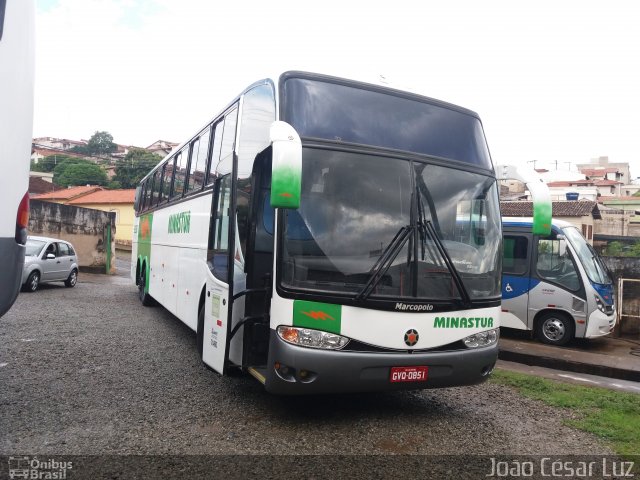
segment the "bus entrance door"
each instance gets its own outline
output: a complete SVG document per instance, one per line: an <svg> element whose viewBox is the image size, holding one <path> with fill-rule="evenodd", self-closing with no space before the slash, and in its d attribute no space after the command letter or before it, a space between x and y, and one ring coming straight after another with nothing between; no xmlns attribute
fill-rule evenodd
<svg viewBox="0 0 640 480"><path fill-rule="evenodd" d="M220 374L224 374L228 356L227 353L227 342L229 314L229 290L228 286L211 275L207 282L207 290L205 302L205 313L203 335L203 361L214 370Z"/></svg>
<svg viewBox="0 0 640 480"><path fill-rule="evenodd" d="M207 256L208 270L207 274L204 318L202 334L202 361L220 374L225 374L228 361L229 335L232 310L230 280L233 273L229 271L230 257L230 245L234 244L234 230L235 222L230 222L229 212L233 210L232 186L231 175L226 175L217 180L215 191L215 199L212 213L213 219L210 229L209 249Z"/></svg>

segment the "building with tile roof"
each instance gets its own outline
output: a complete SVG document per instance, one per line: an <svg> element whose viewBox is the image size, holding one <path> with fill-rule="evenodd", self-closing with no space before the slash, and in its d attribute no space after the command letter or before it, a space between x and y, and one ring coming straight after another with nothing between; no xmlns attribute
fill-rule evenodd
<svg viewBox="0 0 640 480"><path fill-rule="evenodd" d="M578 200L580 201L552 201L552 218L566 221L577 227L591 244L593 239L595 220L599 220L602 218L598 207L598 203L594 201ZM528 201L501 201L501 214L505 217L531 217L533 214L532 202Z"/></svg>
<svg viewBox="0 0 640 480"><path fill-rule="evenodd" d="M116 213L116 231L114 235L117 244L126 245L130 245L132 241L134 220L135 217L134 208L135 189L120 189L114 190L100 189L75 198L67 203L71 205L111 212Z"/></svg>
<svg viewBox="0 0 640 480"><path fill-rule="evenodd" d="M53 192L63 188L57 186L50 181L46 180L40 176L29 176L29 186L28 191L32 199L36 195Z"/></svg>
<svg viewBox="0 0 640 480"><path fill-rule="evenodd" d="M101 189L103 188L99 186L76 186L62 189L34 196L33 199L57 203L66 204L75 199Z"/></svg>

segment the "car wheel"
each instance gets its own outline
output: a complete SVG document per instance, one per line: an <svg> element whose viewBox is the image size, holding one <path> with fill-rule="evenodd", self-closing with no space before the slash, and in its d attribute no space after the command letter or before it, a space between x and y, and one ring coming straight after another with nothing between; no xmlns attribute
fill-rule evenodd
<svg viewBox="0 0 640 480"><path fill-rule="evenodd" d="M77 278L78 272L74 268L67 279L64 283L66 288L71 288L75 286L77 282Z"/></svg>
<svg viewBox="0 0 640 480"><path fill-rule="evenodd" d="M25 290L29 292L35 292L38 288L40 280L40 273L37 271L33 271L28 277L27 281L25 285Z"/></svg>
<svg viewBox="0 0 640 480"><path fill-rule="evenodd" d="M549 312L542 315L537 322L536 327L536 335L539 340L544 343L554 345L564 345L570 341L574 336L575 327L572 319L568 316L559 312Z"/></svg>
<svg viewBox="0 0 640 480"><path fill-rule="evenodd" d="M138 285L138 290L139 298L143 306L152 306L154 303L153 298L149 294L145 292L146 280L146 274L144 268L143 268L140 274Z"/></svg>

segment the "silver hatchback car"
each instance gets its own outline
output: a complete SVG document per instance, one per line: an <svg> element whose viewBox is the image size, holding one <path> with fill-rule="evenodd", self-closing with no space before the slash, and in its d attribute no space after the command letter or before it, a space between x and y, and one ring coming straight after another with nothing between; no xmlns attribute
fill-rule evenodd
<svg viewBox="0 0 640 480"><path fill-rule="evenodd" d="M35 292L41 282L64 281L65 287L73 287L77 284L78 268L78 259L74 248L70 243L62 240L47 237L29 236L26 245L25 260L22 277L22 286L24 291Z"/></svg>

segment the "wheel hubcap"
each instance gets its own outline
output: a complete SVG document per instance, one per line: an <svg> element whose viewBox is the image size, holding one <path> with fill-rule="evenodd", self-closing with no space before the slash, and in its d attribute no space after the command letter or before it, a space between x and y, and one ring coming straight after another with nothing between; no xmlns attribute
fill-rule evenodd
<svg viewBox="0 0 640 480"><path fill-rule="evenodd" d="M72 272L70 280L70 284L73 285L75 285L77 280L77 276L76 272Z"/></svg>
<svg viewBox="0 0 640 480"><path fill-rule="evenodd" d="M553 341L557 341L564 337L566 330L564 324L561 320L554 318L546 320L543 326L543 332L546 338Z"/></svg>

